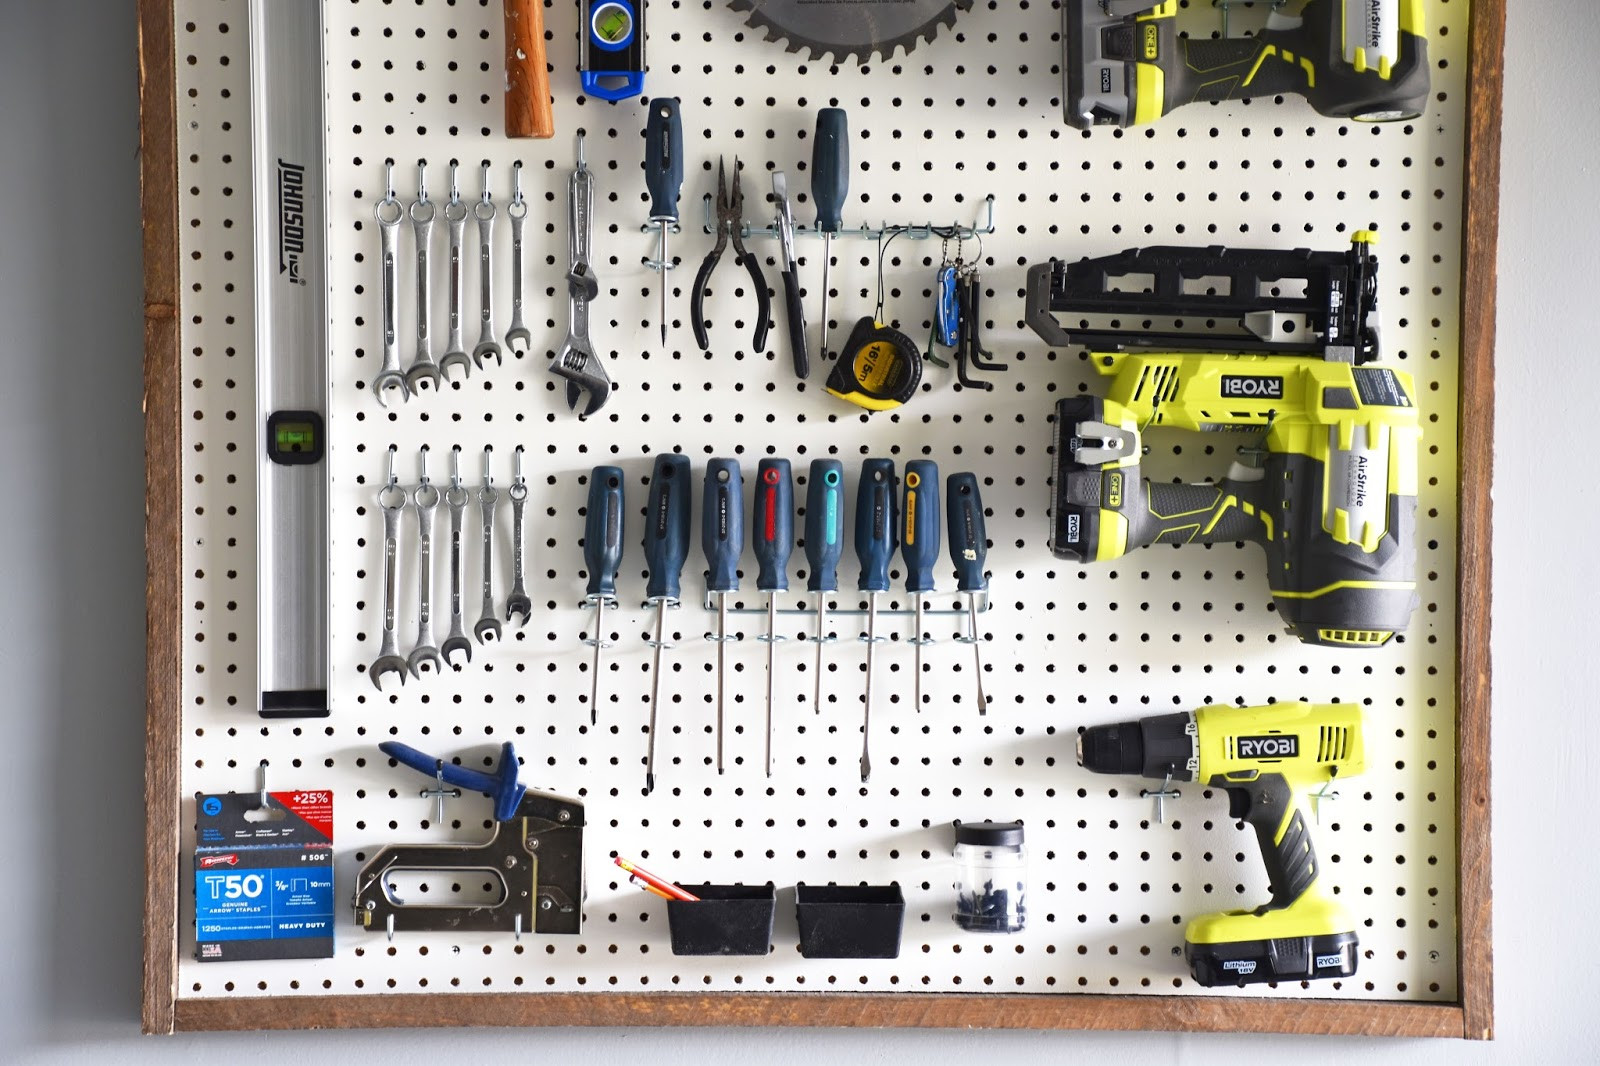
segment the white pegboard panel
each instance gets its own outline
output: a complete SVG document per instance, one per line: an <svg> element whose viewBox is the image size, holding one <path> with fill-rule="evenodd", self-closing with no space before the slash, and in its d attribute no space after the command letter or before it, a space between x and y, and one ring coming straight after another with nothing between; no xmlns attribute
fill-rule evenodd
<svg viewBox="0 0 1600 1066"><path fill-rule="evenodd" d="M246 13L242 0L179 0L177 26L185 315L185 794L248 789L263 758L276 788L334 788L339 901L347 900L361 859L382 844L482 840L489 811L479 796L452 802L439 828L419 777L376 752L390 737L474 766L513 739L530 785L582 797L588 812L586 925L581 937L363 933L342 912L333 960L198 965L186 903L180 996L504 990L834 990L1197 993L1175 951L1187 918L1266 896L1256 844L1226 816L1225 797L1187 792L1172 821L1157 825L1135 782L1081 772L1071 754L1076 727L1216 702L1359 701L1368 708L1369 766L1316 829L1326 877L1359 918L1363 955L1354 981L1242 993L1447 1001L1456 997L1454 715L1457 365L1467 3L1429 3L1435 97L1425 120L1369 127L1319 118L1297 99L1187 108L1149 128L1079 134L1060 121L1058 10L1047 4L981 4L935 41L889 64L831 69L765 44L722 2L651 5L649 92L682 97L687 167L667 352L660 352L642 165L644 106L579 99L574 3L546 4L559 135L546 143L502 138L500 6L489 2L338 0L325 5L330 274L332 541L331 718L265 723L254 714L253 396ZM1051 353L1020 321L1026 265L1156 243L1342 248L1355 228L1378 228L1384 358L1415 373L1425 415L1418 528L1422 605L1406 638L1375 652L1300 647L1274 624L1258 546L1148 548L1113 566L1081 568L1051 559L1045 536L1050 412L1056 396L1104 388L1077 353ZM692 458L696 488L710 456L742 456L748 488L760 456L843 459L851 504L862 457L925 458L981 476L987 509L994 608L982 617L989 715L977 715L970 653L949 616L932 619L921 713L909 699L912 647L896 641L880 654L870 786L857 780L864 656L846 615L828 652L824 709L812 713L810 646L780 646L775 775L763 777L764 618L734 615L747 640L730 647L728 772L715 774L712 615L701 611L698 521L663 679L656 794L642 795L649 685L640 531L652 455L677 448ZM779 304L768 352L747 352L754 304L726 257L707 303L714 353L695 352L688 321L688 283L711 241L697 227L719 154L744 160L747 214L759 222L771 167L787 171L799 221L812 222L807 173L816 108L849 110L853 164L847 223L973 221L993 194L999 229L982 244L988 347L1013 366L988 394L955 389L951 371L928 368L929 389L898 413L864 417L792 376ZM530 624L462 669L378 695L366 676L379 632L381 520L374 501L391 444L409 486L424 443L441 478L456 444L473 488L486 444L504 490L517 444L527 448ZM479 161L490 161L497 219L497 327L510 321L510 165L524 162L534 350L437 394L380 409L367 387L379 364L378 234L371 217L390 158L407 201L423 158L436 202L457 158L464 195L477 195ZM686 882L900 883L909 903L899 960L811 962L798 955L791 894L781 892L774 953L766 958L686 959L670 955L663 905L615 877L613 852ZM596 419L576 421L547 365L566 332L566 184L579 127L597 180L593 336L618 390ZM951 820L1025 819L1032 858L1028 930L1009 939L964 935L952 924ZM588 470L603 462L625 469L630 526L596 726L591 728L581 535ZM886 268L887 314L919 341L927 330L938 243L897 240ZM875 303L875 247L836 241L834 342ZM1203 477L1225 469L1234 442L1152 432L1151 473ZM416 615L414 515L402 535L400 641L409 651ZM821 245L799 241L815 346ZM510 508L502 501L496 594L502 609L510 583ZM476 502L468 515L467 624L477 618ZM402 269L402 356L409 363L412 279ZM785 606L810 606L798 549ZM761 605L748 552L739 606ZM751 239L776 287L775 241ZM944 561L935 608L958 605ZM810 616L781 618L791 639L809 633ZM447 296L441 268L433 301L439 333ZM434 603L446 615L447 576L441 563ZM853 590L857 567L847 550L840 584ZM474 323L477 279L469 267L466 310Z"/></svg>

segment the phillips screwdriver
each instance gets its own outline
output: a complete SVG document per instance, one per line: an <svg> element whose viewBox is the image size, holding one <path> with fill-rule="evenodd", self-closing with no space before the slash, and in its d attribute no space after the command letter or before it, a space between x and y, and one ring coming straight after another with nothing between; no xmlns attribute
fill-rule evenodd
<svg viewBox="0 0 1600 1066"><path fill-rule="evenodd" d="M724 768L723 741L725 681L725 645L730 638L726 631L726 601L729 593L737 593L739 586L739 562L744 546L742 503L742 475L736 459L712 459L707 466L704 488L702 523L702 546L707 564L706 590L718 597L718 626L716 634L707 636L717 642L717 695L716 708L717 770L720 775Z"/></svg>
<svg viewBox="0 0 1600 1066"><path fill-rule="evenodd" d="M591 700L591 725L597 722L598 691L602 648L607 647L603 618L606 607L617 607L616 580L623 549L624 507L623 472L615 466L597 466L591 473L586 514L583 555L588 573L587 602L596 607L595 636L588 641L594 648Z"/></svg>
<svg viewBox="0 0 1600 1066"><path fill-rule="evenodd" d="M662 350L666 347L668 322L667 315L668 271L672 268L668 254L668 237L670 226L679 220L678 202L683 178L682 129L678 101L674 98L660 98L652 101L646 131L646 150L645 165L647 190L651 198L650 221L659 226L658 268L660 287L660 333Z"/></svg>
<svg viewBox="0 0 1600 1066"><path fill-rule="evenodd" d="M966 594L969 635L956 638L974 647L977 693L980 715L986 714L987 703L982 684L981 638L977 626L976 598L979 593L986 593L989 584L985 573L986 535L984 512L977 477L971 473L950 474L947 484L948 539L951 558L957 572L958 590Z"/></svg>
<svg viewBox="0 0 1600 1066"><path fill-rule="evenodd" d="M817 594L816 609L817 626L814 705L817 714L821 713L821 694L823 646L829 639L826 623L827 594L837 590L837 566L841 556L844 527L843 504L843 468L839 460L819 459L811 463L808 482L805 531L805 550L808 566L808 591Z"/></svg>
<svg viewBox="0 0 1600 1066"><path fill-rule="evenodd" d="M768 593L767 632L763 639L767 642L766 774L770 779L772 772L772 731L775 673L775 645L784 639L775 633L777 592L788 590L787 568L793 546L793 491L791 465L788 459L767 458L760 461L753 510L753 546L759 566L757 588Z"/></svg>
<svg viewBox="0 0 1600 1066"><path fill-rule="evenodd" d="M824 236L824 260L822 294L822 358L827 359L830 324L828 309L831 260L831 240L841 229L843 205L848 193L849 171L848 125L846 112L839 108L824 108L819 110L814 138L811 171L812 196L817 212L816 229Z"/></svg>
<svg viewBox="0 0 1600 1066"><path fill-rule="evenodd" d="M667 608L679 606L681 572L686 560L691 520L692 488L689 479L690 460L681 455L663 454L657 456L652 473L644 541L644 552L648 570L647 603L657 609L654 639L648 643L653 648L652 675L646 779L646 795L653 791L661 654L665 644L664 618Z"/></svg>
<svg viewBox="0 0 1600 1066"><path fill-rule="evenodd" d="M890 563L895 546L895 463L887 459L867 459L863 464L856 505L855 548L860 566L858 589L868 594L866 672L863 746L860 765L862 783L869 779L871 768L868 742L870 730L874 650L880 640L875 631L877 593L888 592Z"/></svg>
<svg viewBox="0 0 1600 1066"><path fill-rule="evenodd" d="M915 608L915 629L911 641L915 647L914 699L919 714L922 708L922 654L924 645L933 642L924 634L924 595L935 591L934 567L937 563L940 544L939 470L936 463L928 460L914 460L907 463L903 481L901 547L906 570L905 589L913 597Z"/></svg>

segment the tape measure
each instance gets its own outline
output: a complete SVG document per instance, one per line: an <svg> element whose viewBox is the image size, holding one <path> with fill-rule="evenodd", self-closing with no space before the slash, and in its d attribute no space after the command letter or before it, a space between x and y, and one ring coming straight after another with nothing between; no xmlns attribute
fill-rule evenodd
<svg viewBox="0 0 1600 1066"><path fill-rule="evenodd" d="M644 5L626 0L582 0L580 14L584 28L580 53L580 73L582 89L586 95L613 102L640 95L643 91L645 63Z"/></svg>
<svg viewBox="0 0 1600 1066"><path fill-rule="evenodd" d="M879 411L897 408L914 396L922 380L922 355L914 342L904 334L881 323L869 316L859 320L852 330L837 358L825 385L826 392L870 411Z"/></svg>

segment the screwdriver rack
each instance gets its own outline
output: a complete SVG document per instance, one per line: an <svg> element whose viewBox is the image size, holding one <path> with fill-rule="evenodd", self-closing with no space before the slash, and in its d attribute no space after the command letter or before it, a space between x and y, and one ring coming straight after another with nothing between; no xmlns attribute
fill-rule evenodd
<svg viewBox="0 0 1600 1066"><path fill-rule="evenodd" d="M706 299L715 355L691 350L686 283L671 289L669 351L656 350L654 231L641 235L644 106L579 99L575 4L546 4L557 135L547 142L502 137L499 5L357 1L323 6L328 199L330 717L269 723L254 712L256 626L248 48L243 0L141 0L147 265L150 554L147 1029L468 1024L778 1024L1182 1028L1485 1036L1489 1029L1487 721L1488 460L1501 0L1428 0L1435 98L1424 120L1372 128L1320 119L1296 99L1197 107L1138 130L1076 133L1061 122L1059 12L1050 5L979 5L904 62L831 70L755 40L724 2L660 8L647 90L683 99L687 198L705 193L722 153L789 173L797 217L807 217L807 133L818 106L846 106L855 140L848 217L960 217L977 171L994 196L983 253L987 343L1014 368L995 393L958 391L945 373L901 411L868 417L793 378L780 329L766 352L747 351L749 295L719 289ZM1150 243L1342 248L1357 227L1380 231L1385 357L1411 371L1426 402L1418 531L1422 605L1404 642L1348 656L1293 644L1271 615L1258 546L1147 549L1112 567L1055 562L1044 545L1050 411L1055 397L1097 387L1079 353L1047 350L1020 322L1026 265ZM841 618L821 716L799 703L806 654L785 662L774 777L760 771L764 648L729 645L729 772L708 771L715 680L698 613L672 612L654 796L641 794L649 626L638 534L652 456L679 448L699 472L711 458L843 459L850 502L863 457L926 458L980 475L988 513L992 609L982 616L988 717L973 708L969 656L929 657L923 713L908 706L910 647L880 650L872 783L857 781L862 657ZM331 960L196 963L189 864L197 793L252 790L263 761L276 788L333 789L338 898L347 899L361 860L386 843L480 842L486 834L483 797L446 798L443 826L412 772L390 766L376 746L391 739L474 764L514 739L528 785L581 797L588 806L588 892L581 936L370 934L341 923ZM1363 701L1373 757L1314 831L1335 889L1361 920L1361 966L1353 981L1225 993L1197 988L1174 953L1186 918L1266 896L1261 864L1220 797L1189 789L1159 824L1133 781L1089 776L1072 759L1076 728L1204 702ZM524 166L532 351L418 402L378 409L367 388L379 361L378 201L386 159ZM377 648L383 453L422 445L527 450L531 623L471 667L377 696L364 672ZM674 958L663 908L609 866L615 852L676 880L778 885L775 952L763 958ZM586 424L571 417L548 365L565 332L566 182L580 127L596 182L594 338L618 391ZM1031 856L1028 928L1011 938L965 935L952 923L951 821L1023 819ZM790 885L899 884L907 913L899 959L832 961L798 955ZM581 538L588 472L603 462L625 471L628 527L598 726L590 727ZM891 309L912 334L932 317L934 259L905 254L886 265ZM836 248L834 316L843 323L873 308L878 263ZM1149 434L1164 469L1197 479L1219 473L1235 444ZM510 240L496 241L497 306L509 308ZM822 263L807 253L800 272L814 314ZM401 579L401 632L416 619L415 580ZM694 232L672 246L686 264L710 247ZM684 591L701 587L691 552ZM847 549L840 589L856 577Z"/></svg>

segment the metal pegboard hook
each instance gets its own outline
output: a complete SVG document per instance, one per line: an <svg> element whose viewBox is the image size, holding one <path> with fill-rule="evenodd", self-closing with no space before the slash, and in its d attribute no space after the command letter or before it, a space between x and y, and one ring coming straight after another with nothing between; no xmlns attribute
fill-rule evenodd
<svg viewBox="0 0 1600 1066"><path fill-rule="evenodd" d="M428 457L430 449L429 445L425 444L420 447L419 454L420 475L419 480L420 486L424 488L430 485L431 480L428 474Z"/></svg>
<svg viewBox="0 0 1600 1066"><path fill-rule="evenodd" d="M1181 798L1181 791L1171 787L1172 776L1169 770L1165 775L1161 788L1156 790L1141 789L1140 798L1154 799L1155 819L1158 824L1164 824L1164 805L1167 800L1176 800Z"/></svg>
<svg viewBox="0 0 1600 1066"><path fill-rule="evenodd" d="M396 469L397 445L391 443L387 450L387 477L386 488L397 488L399 483Z"/></svg>
<svg viewBox="0 0 1600 1066"><path fill-rule="evenodd" d="M269 794L267 776L268 761L264 759L258 763L257 771L259 802L262 809L269 807Z"/></svg>
<svg viewBox="0 0 1600 1066"><path fill-rule="evenodd" d="M485 445L482 454L482 484L485 489L492 488L494 480L491 467L492 445Z"/></svg>

